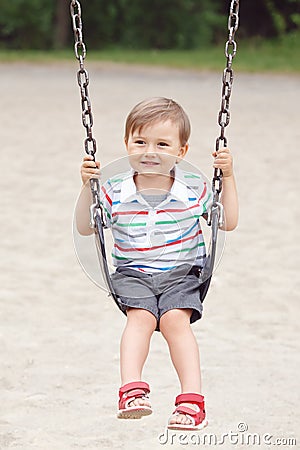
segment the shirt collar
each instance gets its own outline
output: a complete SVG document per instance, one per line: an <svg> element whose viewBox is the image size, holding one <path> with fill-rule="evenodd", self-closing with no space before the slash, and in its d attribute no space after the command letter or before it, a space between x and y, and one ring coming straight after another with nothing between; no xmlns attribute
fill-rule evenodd
<svg viewBox="0 0 300 450"><path fill-rule="evenodd" d="M184 175L183 171L176 164L174 168L174 181L169 194L167 200L173 199L182 201L183 203L187 204L189 197L188 193L188 189ZM138 198L138 194L134 180L134 176L135 172L132 168L126 175L125 179L121 182L120 202L123 203L129 202Z"/></svg>
<svg viewBox="0 0 300 450"><path fill-rule="evenodd" d="M188 204L187 203L189 199L188 188L186 184L186 180L185 180L183 171L179 168L177 164L176 164L174 168L175 175L173 184L170 191L170 196L176 200L179 200L186 204Z"/></svg>
<svg viewBox="0 0 300 450"><path fill-rule="evenodd" d="M131 168L126 174L125 178L122 182L121 184L120 201L122 203L130 202L131 201L137 197L137 193L136 186L134 180L134 170Z"/></svg>

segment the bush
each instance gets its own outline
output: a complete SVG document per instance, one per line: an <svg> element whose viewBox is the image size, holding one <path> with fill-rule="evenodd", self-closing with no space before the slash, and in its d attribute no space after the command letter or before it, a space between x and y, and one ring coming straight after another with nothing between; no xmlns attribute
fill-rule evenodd
<svg viewBox="0 0 300 450"><path fill-rule="evenodd" d="M227 19L230 0L154 0L150 2L145 0L81 0L84 25L84 36L89 48L100 49L114 46L138 49L190 49L203 47L223 41L227 36ZM73 41L68 0L1 0L0 29L1 46L11 48L49 49L55 47L71 46ZM265 38L280 37L290 32L299 30L300 22L300 0L258 0L254 2L242 0L240 5L241 15L239 38L260 37Z"/></svg>
<svg viewBox="0 0 300 450"><path fill-rule="evenodd" d="M16 48L25 48L42 49L51 47L53 38L52 33L53 17L54 13L52 0L1 0L0 29L1 47Z"/></svg>

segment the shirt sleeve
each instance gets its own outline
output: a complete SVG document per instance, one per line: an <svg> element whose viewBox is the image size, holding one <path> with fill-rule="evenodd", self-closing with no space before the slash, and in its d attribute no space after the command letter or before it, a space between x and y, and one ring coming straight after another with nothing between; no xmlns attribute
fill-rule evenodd
<svg viewBox="0 0 300 450"><path fill-rule="evenodd" d="M105 215L105 218L106 228L110 228L112 224L112 211L113 193L113 189L111 184L109 180L102 185L101 184L100 199L101 203L103 207L103 211Z"/></svg>

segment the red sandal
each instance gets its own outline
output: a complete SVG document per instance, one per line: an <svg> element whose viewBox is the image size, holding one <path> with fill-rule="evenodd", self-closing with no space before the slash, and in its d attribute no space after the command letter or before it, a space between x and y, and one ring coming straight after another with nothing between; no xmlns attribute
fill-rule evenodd
<svg viewBox="0 0 300 450"><path fill-rule="evenodd" d="M200 430L207 426L208 422L206 418L204 399L204 396L194 393L184 393L177 396L175 400L175 404L176 408L172 415L184 414L191 422L190 424L180 424L178 423L168 424L167 428L175 430ZM196 406L198 410L195 410L184 405L180 406L183 403L190 403Z"/></svg>
<svg viewBox="0 0 300 450"><path fill-rule="evenodd" d="M148 400L149 398L150 389L148 384L141 381L134 382L128 383L122 386L119 391L119 409L117 417L121 419L139 419L144 416L150 415L152 412L152 408L148 406L144 405L136 406L137 405L129 406L131 402L138 398Z"/></svg>

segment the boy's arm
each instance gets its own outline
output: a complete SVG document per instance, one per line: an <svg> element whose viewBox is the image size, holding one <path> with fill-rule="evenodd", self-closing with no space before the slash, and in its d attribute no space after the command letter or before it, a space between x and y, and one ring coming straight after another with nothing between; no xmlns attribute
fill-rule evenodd
<svg viewBox="0 0 300 450"><path fill-rule="evenodd" d="M239 213L238 199L236 185L234 175L223 177L222 182L222 187L221 202L224 208L225 220L225 225L220 229L227 231L231 231L235 229L238 223L238 211Z"/></svg>
<svg viewBox="0 0 300 450"><path fill-rule="evenodd" d="M85 236L93 234L94 230L89 226L90 222L90 207L93 201L92 196L91 190L89 184L86 184L82 189L77 203L75 212L76 224L77 229L80 234Z"/></svg>
<svg viewBox="0 0 300 450"><path fill-rule="evenodd" d="M225 225L220 229L227 231L231 231L235 229L238 223L238 217L239 211L238 198L235 180L233 170L233 163L231 154L229 148L223 148L218 151L213 153L213 155L215 158L214 167L221 169L223 174L222 183L222 191L220 200L224 208L225 218Z"/></svg>

